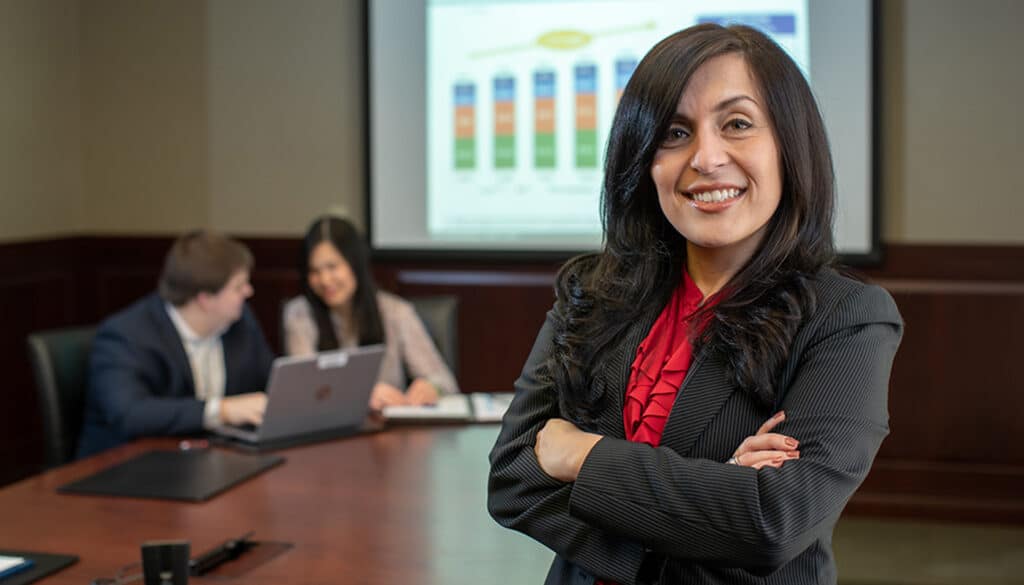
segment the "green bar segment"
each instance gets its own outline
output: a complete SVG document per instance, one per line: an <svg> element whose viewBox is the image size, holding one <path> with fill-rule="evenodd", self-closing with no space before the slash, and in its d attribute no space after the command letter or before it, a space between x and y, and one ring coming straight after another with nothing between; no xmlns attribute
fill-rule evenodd
<svg viewBox="0 0 1024 585"><path fill-rule="evenodd" d="M476 163L475 156L475 138L456 138L455 143L455 169L470 169L474 168Z"/></svg>
<svg viewBox="0 0 1024 585"><path fill-rule="evenodd" d="M535 164L536 168L553 168L556 166L555 135L551 133L544 133L542 134L536 134L534 142Z"/></svg>
<svg viewBox="0 0 1024 585"><path fill-rule="evenodd" d="M596 130L576 129L576 138L575 161L576 167L587 168L592 168L597 167L598 160L597 139L597 134Z"/></svg>
<svg viewBox="0 0 1024 585"><path fill-rule="evenodd" d="M494 156L494 163L496 168L513 168L515 165L515 135L495 135Z"/></svg>

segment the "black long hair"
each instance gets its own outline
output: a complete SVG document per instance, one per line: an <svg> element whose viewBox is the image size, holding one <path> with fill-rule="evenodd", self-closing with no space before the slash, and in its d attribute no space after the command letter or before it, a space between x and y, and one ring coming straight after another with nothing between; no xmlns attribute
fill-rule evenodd
<svg viewBox="0 0 1024 585"><path fill-rule="evenodd" d="M353 295L352 313L358 332L357 345L370 345L384 342L382 323L377 302L377 288L371 272L369 257L369 248L354 225L347 220L336 216L325 215L313 221L305 235L299 263L299 269L303 293L310 305L318 331L318 351L338 349L342 342L337 338L330 316L330 310L319 296L310 288L308 278L310 257L315 247L323 241L334 246L349 265L356 280L356 289Z"/></svg>
<svg viewBox="0 0 1024 585"><path fill-rule="evenodd" d="M720 352L736 385L755 396L766 408L776 397L775 379L802 320L815 309L816 299L810 280L835 259L832 227L834 208L834 172L824 125L809 86L796 64L769 38L751 27L705 24L688 28L663 39L643 58L628 83L615 114L607 148L601 206L604 240L602 252L572 259L560 271L556 286L554 346L545 371L559 390L562 414L583 425L591 423L606 406L605 388L592 382L601 375L606 355L634 320L660 312L678 283L685 260L686 240L664 217L650 172L654 156L668 129L682 93L695 71L713 57L733 53L742 55L762 93L781 157L782 197L759 248L727 285L728 294L710 309L705 309L707 326L695 341L695 350Z"/></svg>

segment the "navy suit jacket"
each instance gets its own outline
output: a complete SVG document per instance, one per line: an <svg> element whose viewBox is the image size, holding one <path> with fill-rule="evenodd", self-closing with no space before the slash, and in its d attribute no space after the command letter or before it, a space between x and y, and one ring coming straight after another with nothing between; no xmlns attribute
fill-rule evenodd
<svg viewBox="0 0 1024 585"><path fill-rule="evenodd" d="M194 382L185 349L160 297L153 293L107 319L98 329L90 358L85 418L78 446L79 457L107 449L137 437L196 434L201 433L205 403L195 398ZM274 357L259 325L246 306L242 315L222 336L225 364L225 395L264 391Z"/></svg>
<svg viewBox="0 0 1024 585"><path fill-rule="evenodd" d="M587 456L575 483L565 483L548 476L539 466L533 450L537 432L549 418L559 418L558 389L547 384L543 365L552 348L553 325L549 316L524 367L491 457L488 509L501 524L528 534L557 553L546 582L550 585L591 585L597 577L628 585L639 583L680 583L774 585L835 584L836 572L831 547L832 529L846 503L866 475L888 428L887 397L890 370L902 333L902 321L893 299L881 288L856 282L826 270L816 280L818 309L804 321L778 377L786 419L775 430L799 440L801 457L776 468L755 469L724 464L747 435L752 435L773 412L733 385L721 356L707 352L696 355L671 409L659 447L624 440L622 406L631 363L660 309L635 322L608 356L607 374L592 381L606 386L610 404L593 430L604 435Z"/></svg>

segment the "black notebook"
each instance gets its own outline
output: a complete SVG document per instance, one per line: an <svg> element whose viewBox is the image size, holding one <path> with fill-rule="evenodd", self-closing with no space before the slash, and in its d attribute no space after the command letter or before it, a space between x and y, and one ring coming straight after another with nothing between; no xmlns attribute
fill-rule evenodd
<svg viewBox="0 0 1024 585"><path fill-rule="evenodd" d="M23 585L31 583L74 563L78 560L78 556L0 549L0 556L21 557L31 563L22 570L6 574L0 578L0 585Z"/></svg>
<svg viewBox="0 0 1024 585"><path fill-rule="evenodd" d="M127 461L71 483L59 487L57 492L66 493L180 500L197 502L204 501L247 479L283 462L285 458L278 456L241 454L218 449L182 450L160 450L143 453Z"/></svg>

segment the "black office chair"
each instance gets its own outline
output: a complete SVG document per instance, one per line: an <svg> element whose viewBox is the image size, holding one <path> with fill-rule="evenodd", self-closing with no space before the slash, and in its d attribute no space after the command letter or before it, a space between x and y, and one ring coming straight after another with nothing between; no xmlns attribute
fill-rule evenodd
<svg viewBox="0 0 1024 585"><path fill-rule="evenodd" d="M458 298L452 295L437 295L433 296L412 297L408 299L416 311L442 356L445 360L453 374L457 375L458 348L457 329L457 320Z"/></svg>
<svg viewBox="0 0 1024 585"><path fill-rule="evenodd" d="M28 348L37 386L44 433L44 457L47 468L57 466L73 459L84 416L86 387L89 356L95 332L95 327L77 327L37 332L29 335L27 339Z"/></svg>

